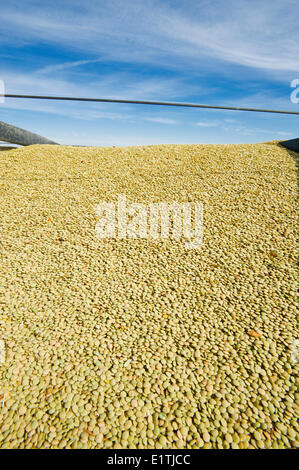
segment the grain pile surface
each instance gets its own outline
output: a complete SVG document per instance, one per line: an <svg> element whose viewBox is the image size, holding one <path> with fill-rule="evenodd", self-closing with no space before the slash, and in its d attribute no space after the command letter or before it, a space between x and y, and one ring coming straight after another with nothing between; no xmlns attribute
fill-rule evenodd
<svg viewBox="0 0 299 470"><path fill-rule="evenodd" d="M0 448L285 448L298 446L298 403L297 384L298 364L294 343L298 336L296 317L297 299L296 181L297 175L295 155L273 142L250 145L173 145L121 148L80 148L42 145L1 152L0 161L1 244L0 281L0 339L5 346L5 357L0 366ZM201 201L204 209L204 243L199 250L186 249L182 240L116 239L99 240L94 232L98 218L94 209L102 201L115 201L120 193L130 201L142 203Z"/></svg>

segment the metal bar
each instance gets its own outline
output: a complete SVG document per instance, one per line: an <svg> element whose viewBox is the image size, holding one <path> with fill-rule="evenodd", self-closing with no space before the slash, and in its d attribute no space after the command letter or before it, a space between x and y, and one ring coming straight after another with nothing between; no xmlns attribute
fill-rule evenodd
<svg viewBox="0 0 299 470"><path fill-rule="evenodd" d="M49 96L29 95L17 94L0 94L1 97L10 98L40 99L51 100L79 101L90 102L118 103L133 104L155 105L162 106L167 106L188 107L209 109L230 110L245 111L256 112L271 113L299 115L299 112L294 111L282 110L276 110L253 108L236 107L228 106L219 106L199 104L193 103L171 102L150 101L140 100L107 99L105 98L91 98L67 97Z"/></svg>

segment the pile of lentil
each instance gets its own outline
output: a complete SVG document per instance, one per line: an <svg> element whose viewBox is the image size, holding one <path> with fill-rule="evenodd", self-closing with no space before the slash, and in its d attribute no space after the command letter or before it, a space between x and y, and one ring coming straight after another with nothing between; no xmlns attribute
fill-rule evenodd
<svg viewBox="0 0 299 470"><path fill-rule="evenodd" d="M246 145L167 145L121 148L81 147L40 145L0 152L1 245L0 280L0 339L5 345L5 361L0 366L0 448L288 448L298 446L297 360L293 348L298 335L296 317L297 299L298 253L296 235L297 172L295 154L279 146L277 142ZM94 208L102 201L116 201L120 193L132 202L202 202L204 210L204 243L200 249L186 249L182 240L118 239L98 239L94 230L98 219Z"/></svg>

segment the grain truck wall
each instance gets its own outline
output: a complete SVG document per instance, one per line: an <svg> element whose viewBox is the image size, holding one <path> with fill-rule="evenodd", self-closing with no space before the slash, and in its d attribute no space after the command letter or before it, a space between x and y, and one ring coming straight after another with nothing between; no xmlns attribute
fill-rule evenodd
<svg viewBox="0 0 299 470"><path fill-rule="evenodd" d="M11 143L25 146L29 145L40 144L56 144L56 142L50 140L37 134L28 131L0 121L0 141L2 141Z"/></svg>

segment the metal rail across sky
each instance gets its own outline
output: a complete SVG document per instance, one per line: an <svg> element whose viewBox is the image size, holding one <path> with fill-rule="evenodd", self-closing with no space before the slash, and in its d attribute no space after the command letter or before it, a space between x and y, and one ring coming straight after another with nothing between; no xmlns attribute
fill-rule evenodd
<svg viewBox="0 0 299 470"><path fill-rule="evenodd" d="M0 94L0 97L8 98L27 99L55 100L73 101L94 102L112 103L129 104L136 104L151 105L166 106L189 107L195 108L212 109L224 110L245 111L253 112L274 113L280 114L299 115L299 111L279 110L252 108L242 107L209 105L193 103L173 102L156 101L138 100L117 99L99 98L68 97L54 96L29 95L19 94Z"/></svg>

